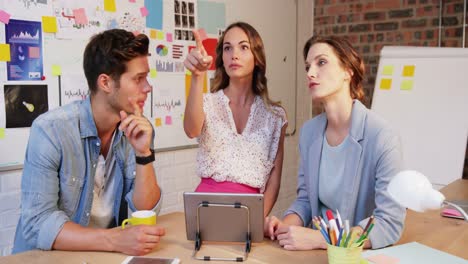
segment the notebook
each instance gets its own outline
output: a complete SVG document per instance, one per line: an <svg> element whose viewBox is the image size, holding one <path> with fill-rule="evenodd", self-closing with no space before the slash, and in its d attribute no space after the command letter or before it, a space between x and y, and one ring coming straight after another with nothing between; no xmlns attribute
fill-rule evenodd
<svg viewBox="0 0 468 264"><path fill-rule="evenodd" d="M384 255L393 258L399 259L399 264L413 264L417 263L432 264L467 264L467 261L463 259L453 255L444 252L421 244L417 242L413 242L409 243L375 250L368 250L363 252L362 256L367 259L369 257L377 255Z"/></svg>

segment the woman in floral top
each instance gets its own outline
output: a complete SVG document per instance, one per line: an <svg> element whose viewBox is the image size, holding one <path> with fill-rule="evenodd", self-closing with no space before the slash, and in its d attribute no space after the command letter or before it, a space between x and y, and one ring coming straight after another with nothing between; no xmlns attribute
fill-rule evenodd
<svg viewBox="0 0 468 264"><path fill-rule="evenodd" d="M264 193L264 216L268 215L277 199L280 186L284 147L284 137L287 124L286 113L280 105L269 98L267 86L265 56L263 44L258 32L249 24L242 22L230 24L221 37L216 48L215 77L210 93L204 94L202 84L205 73L213 61L212 57L208 55L197 32L194 31L197 47L190 52L184 63L185 67L192 72L191 88L185 111L184 130L190 138L197 137L200 146L197 158L197 173L201 180L196 192Z"/></svg>

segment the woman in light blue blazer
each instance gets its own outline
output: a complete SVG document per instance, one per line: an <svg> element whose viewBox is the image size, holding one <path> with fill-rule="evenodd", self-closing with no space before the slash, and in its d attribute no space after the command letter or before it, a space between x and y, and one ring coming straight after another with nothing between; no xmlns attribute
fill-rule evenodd
<svg viewBox="0 0 468 264"><path fill-rule="evenodd" d="M285 213L283 220L272 217L266 219L265 235L278 240L280 245L289 250L302 250L326 248L325 240L319 231L309 228L313 216L324 216L325 210L339 211L343 221L347 218L355 230L362 232L371 215L375 216L374 226L364 247L381 248L397 242L402 232L406 211L389 197L387 186L390 179L402 169L402 154L398 135L387 123L367 108L360 102L364 97L362 82L364 75L364 65L360 56L346 39L337 37L322 37L314 36L306 42L303 53L305 61L309 92L314 103L320 103L325 111L303 125L300 135L299 147L300 151L300 162L298 176L297 198Z"/></svg>

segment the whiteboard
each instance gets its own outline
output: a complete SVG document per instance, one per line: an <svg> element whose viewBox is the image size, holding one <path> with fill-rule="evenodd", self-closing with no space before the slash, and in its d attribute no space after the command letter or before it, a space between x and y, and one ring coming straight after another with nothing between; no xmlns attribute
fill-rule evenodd
<svg viewBox="0 0 468 264"><path fill-rule="evenodd" d="M165 151L196 146L196 140L187 138L183 130L183 112L185 107L187 79L184 69L180 69L189 47L194 45L194 41L180 41L175 39L175 30L179 28L175 23L175 0L156 0L116 1L116 12L104 12L103 1L84 0L80 1L57 0L52 1L13 0L0 0L0 9L11 14L11 19L34 21L41 21L42 16L56 16L59 29L57 33L42 32L42 42L43 68L45 80L39 81L8 81L6 74L6 62L0 62L0 82L3 84L0 93L0 127L4 134L0 141L0 167L23 163L25 150L29 136L29 128L5 128L6 118L3 85L16 84L46 84L48 88L47 98L49 110L59 107L59 101L64 104L80 99L87 93L86 80L82 71L82 54L90 36L95 33L111 27L117 27L150 35L153 29L145 26L146 19L142 17L140 8L150 3L162 3L162 29L157 29L159 35L161 31L165 38L150 38L150 50L152 54L149 58L150 68L166 67L166 63L175 63L168 66L179 69L170 72L158 71L157 76L149 79L153 87L153 91L146 101L144 112L155 128L156 135L155 142L156 151ZM208 5L214 3L220 5L225 13L220 12L210 18L213 26L221 30L230 23L236 21L245 21L251 24L258 30L264 41L267 61L267 74L270 96L273 100L280 101L288 114L288 132L294 130L296 113L296 12L297 4L295 0L258 0L254 1L240 0L236 1L214 0L176 0L180 2ZM68 18L60 17L65 13L70 17L72 9L83 8L88 16L89 26L81 29L72 27ZM157 50L158 45L167 46L169 54L174 51L173 45L181 45L183 50L181 58L168 60L161 57ZM6 43L5 25L0 22L0 43ZM61 65L61 77L52 75L53 65ZM70 89L79 83L84 89ZM209 34L209 38L217 38L218 34ZM172 41L168 40L167 33L172 33ZM210 71L207 78L213 77L214 71ZM199 12L196 7L194 11L196 18ZM260 12L268 7L268 13Z"/></svg>
<svg viewBox="0 0 468 264"><path fill-rule="evenodd" d="M462 177L468 132L468 49L458 48L406 47L395 47L387 46L382 49L373 97L372 109L392 124L399 132L402 140L404 161L407 168L419 171L428 177L432 184L446 185Z"/></svg>

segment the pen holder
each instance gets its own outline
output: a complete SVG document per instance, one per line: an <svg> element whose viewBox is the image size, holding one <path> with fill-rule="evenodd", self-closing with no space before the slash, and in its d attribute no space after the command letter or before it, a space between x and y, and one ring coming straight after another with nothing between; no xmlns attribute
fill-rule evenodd
<svg viewBox="0 0 468 264"><path fill-rule="evenodd" d="M362 260L363 261L362 257L362 253L364 244L363 242L360 247L338 247L333 245L327 244L327 248L328 262L330 264L360 264ZM365 261L361 263L366 263Z"/></svg>

